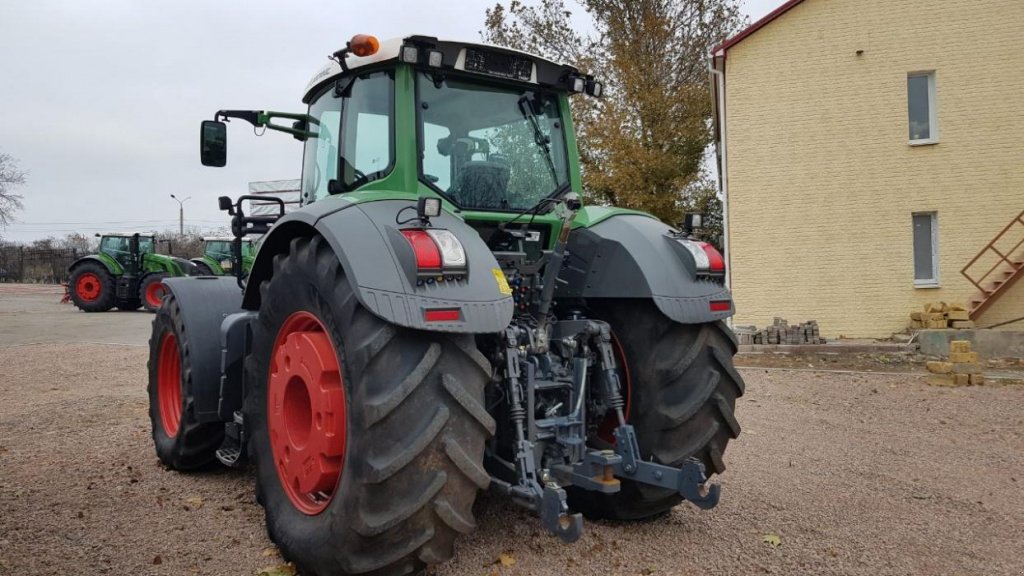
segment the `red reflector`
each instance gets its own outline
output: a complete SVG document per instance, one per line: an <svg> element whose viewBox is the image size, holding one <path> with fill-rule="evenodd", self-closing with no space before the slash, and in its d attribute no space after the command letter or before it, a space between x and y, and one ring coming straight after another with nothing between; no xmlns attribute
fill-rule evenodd
<svg viewBox="0 0 1024 576"><path fill-rule="evenodd" d="M709 265L709 272L714 273L725 273L725 266L724 259L720 252L711 245L703 242L698 243L708 257Z"/></svg>
<svg viewBox="0 0 1024 576"><path fill-rule="evenodd" d="M424 230L402 230L401 232L408 240L414 251L418 270L437 270L441 269L442 260L440 250L431 237Z"/></svg>
<svg viewBox="0 0 1024 576"><path fill-rule="evenodd" d="M424 311L424 317L426 322L454 322L460 320L460 309L429 309Z"/></svg>
<svg viewBox="0 0 1024 576"><path fill-rule="evenodd" d="M726 300L724 301L710 301L710 311L715 312L726 312L731 310L731 301Z"/></svg>

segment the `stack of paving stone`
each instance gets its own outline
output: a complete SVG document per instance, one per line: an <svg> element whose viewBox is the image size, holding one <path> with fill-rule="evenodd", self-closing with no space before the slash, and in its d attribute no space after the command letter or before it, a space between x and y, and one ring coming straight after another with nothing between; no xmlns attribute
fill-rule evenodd
<svg viewBox="0 0 1024 576"><path fill-rule="evenodd" d="M800 324L790 325L786 319L777 317L773 319L773 324L763 329L759 329L755 326L738 326L734 329L740 344L774 344L791 345L824 344L826 339L821 338L817 321L813 320Z"/></svg>
<svg viewBox="0 0 1024 576"><path fill-rule="evenodd" d="M947 361L929 361L926 366L929 373L928 382L933 385L950 386L984 385L984 379L978 353L971 351L971 344L968 340L950 341L950 353Z"/></svg>
<svg viewBox="0 0 1024 576"><path fill-rule="evenodd" d="M926 329L945 329L949 328L960 329L972 329L976 326L970 319L969 312L963 305L958 303L933 302L924 305L924 310L920 312L911 312L910 317L910 328L915 330Z"/></svg>

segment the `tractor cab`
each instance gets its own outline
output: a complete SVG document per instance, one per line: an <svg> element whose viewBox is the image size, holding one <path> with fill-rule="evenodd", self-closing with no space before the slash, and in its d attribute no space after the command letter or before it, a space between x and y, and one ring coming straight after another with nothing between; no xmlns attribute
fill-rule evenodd
<svg viewBox="0 0 1024 576"><path fill-rule="evenodd" d="M237 267L235 250L234 249L234 237L204 237L203 242L203 253L202 257L191 259L197 267L200 275L211 275L220 276L233 273ZM243 274L247 274L252 265L255 254L255 242L249 238L241 241L241 267Z"/></svg>
<svg viewBox="0 0 1024 576"><path fill-rule="evenodd" d="M535 256L552 245L561 219L550 214L557 200L570 192L581 193L578 158L568 99L577 92L600 97L603 84L573 67L507 48L413 36L380 42L369 36L356 36L308 83L304 99L309 112L300 114L260 111L222 110L202 126L202 162L212 167L226 164L226 121L235 118L263 127L288 133L304 143L300 202L305 205L344 197L356 202L377 191L407 191L415 197L439 197L448 213L457 213L488 239L496 233L498 223L515 219L530 210L529 252Z"/></svg>
<svg viewBox="0 0 1024 576"><path fill-rule="evenodd" d="M155 254L155 235L151 233L140 232L138 233L112 233L96 234L101 238L99 246L100 252L107 255L125 268L137 267L141 270L142 264L140 258L145 254Z"/></svg>

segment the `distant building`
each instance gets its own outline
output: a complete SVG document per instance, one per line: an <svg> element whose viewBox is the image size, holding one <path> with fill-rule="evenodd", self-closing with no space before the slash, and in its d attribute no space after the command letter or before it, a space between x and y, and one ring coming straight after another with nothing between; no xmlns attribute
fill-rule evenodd
<svg viewBox="0 0 1024 576"><path fill-rule="evenodd" d="M764 325L777 315L793 321L818 320L824 336L883 337L907 327L909 313L932 301L960 302L969 306L980 328L1024 316L1024 282L1014 284L1024 271L1024 137L1024 0L933 1L929 0L792 0L712 51L718 156L727 208L729 274L737 309L736 323ZM967 273L986 291L981 291L960 271L983 252ZM1008 225L1009 229L991 250L985 248ZM1024 330L1024 320L1004 327Z"/></svg>
<svg viewBox="0 0 1024 576"><path fill-rule="evenodd" d="M285 201L285 212L298 208L300 200L300 180L295 180L283 180L250 182L248 186L250 195L262 195L275 197ZM278 205L275 201L259 202L253 201L252 206L252 214L272 214L278 212Z"/></svg>

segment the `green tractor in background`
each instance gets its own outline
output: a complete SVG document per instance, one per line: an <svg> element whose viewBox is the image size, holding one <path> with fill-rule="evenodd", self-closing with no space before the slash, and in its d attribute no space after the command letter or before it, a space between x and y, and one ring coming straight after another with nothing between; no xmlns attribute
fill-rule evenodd
<svg viewBox="0 0 1024 576"><path fill-rule="evenodd" d="M141 307L153 312L159 307L165 291L162 282L165 278L197 274L196 264L183 259L156 253L156 238L153 233L145 232L97 234L101 238L98 253L85 256L73 262L69 268L69 291L72 302L80 309L86 312L103 312L115 307L121 310L136 310Z"/></svg>
<svg viewBox="0 0 1024 576"><path fill-rule="evenodd" d="M196 266L199 275L206 275L221 276L233 274L235 269L235 258L233 246L235 239L231 237L210 237L203 238L204 246L203 256L191 260ZM256 252L254 243L251 239L243 239L241 246L241 261L242 275L247 276L252 266Z"/></svg>

